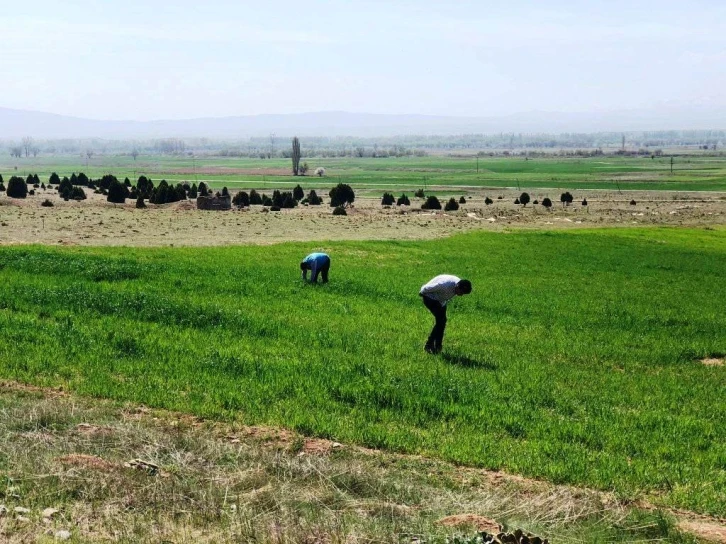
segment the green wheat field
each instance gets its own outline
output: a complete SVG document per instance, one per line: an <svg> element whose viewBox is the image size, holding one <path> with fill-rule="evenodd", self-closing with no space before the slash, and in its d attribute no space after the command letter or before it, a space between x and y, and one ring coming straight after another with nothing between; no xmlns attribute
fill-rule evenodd
<svg viewBox="0 0 726 544"><path fill-rule="evenodd" d="M718 515L726 511L726 375L722 366L705 366L700 360L726 355L726 230L661 228L557 232L473 233L435 241L289 243L263 247L168 249L59 248L34 246L0 247L0 376L40 385L59 385L85 395L132 401L220 419L285 426L309 435L402 452L420 453L459 463L613 491L625 497L646 495L656 503ZM472 280L473 294L452 301L442 356L430 356L421 349L433 321L417 294L420 286L438 273L452 273ZM332 257L331 282L326 285L306 285L299 277L298 261L311 250L326 250Z"/></svg>

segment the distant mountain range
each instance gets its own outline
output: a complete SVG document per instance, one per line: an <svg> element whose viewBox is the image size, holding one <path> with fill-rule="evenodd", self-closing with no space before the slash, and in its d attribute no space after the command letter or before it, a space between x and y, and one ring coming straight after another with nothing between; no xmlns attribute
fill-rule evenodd
<svg viewBox="0 0 726 544"><path fill-rule="evenodd" d="M726 108L703 107L667 108L590 113L563 113L538 111L495 117L458 117L415 115L396 115L338 112L320 112L296 114L273 114L180 120L136 121L110 120L93 120L48 113L0 108L0 140L16 140L28 136L38 139L72 138L141 139L173 137L200 137L233 139L267 135L274 133L278 136L341 136L380 137L411 134L424 135L444 135L474 133L553 133L576 132L581 133L703 129L726 130Z"/></svg>

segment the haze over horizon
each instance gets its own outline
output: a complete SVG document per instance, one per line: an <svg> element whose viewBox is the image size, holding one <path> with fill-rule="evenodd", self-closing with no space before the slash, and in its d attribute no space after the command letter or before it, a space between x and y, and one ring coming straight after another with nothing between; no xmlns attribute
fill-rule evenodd
<svg viewBox="0 0 726 544"><path fill-rule="evenodd" d="M0 107L103 120L168 120L328 111L461 117L496 117L531 111L601 114L643 108L726 109L726 5L717 1L697 0L688 4L668 0L633 3L620 0L580 2L553 0L544 9L537 2L516 0L506 5L465 0L444 5L428 0L334 2L274 0L263 5L212 0L202 5L186 0L173 3L136 0L113 2L39 0L14 6L0 15L5 46L0 72L3 82Z"/></svg>

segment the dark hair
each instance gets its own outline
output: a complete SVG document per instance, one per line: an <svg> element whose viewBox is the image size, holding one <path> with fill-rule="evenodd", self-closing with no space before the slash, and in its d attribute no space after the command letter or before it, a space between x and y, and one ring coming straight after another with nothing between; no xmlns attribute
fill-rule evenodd
<svg viewBox="0 0 726 544"><path fill-rule="evenodd" d="M463 279L458 282L456 286L463 294L467 294L471 293L472 289L472 285L470 281L465 279Z"/></svg>
<svg viewBox="0 0 726 544"><path fill-rule="evenodd" d="M305 270L309 268L308 267L307 263L303 262L300 263L300 268L301 270Z"/></svg>

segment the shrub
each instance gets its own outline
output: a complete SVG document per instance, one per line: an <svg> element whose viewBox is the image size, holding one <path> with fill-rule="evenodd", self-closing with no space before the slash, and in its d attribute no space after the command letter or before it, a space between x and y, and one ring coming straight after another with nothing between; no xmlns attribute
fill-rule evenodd
<svg viewBox="0 0 726 544"><path fill-rule="evenodd" d="M281 211L281 208L279 206L273 205L270 207L270 211L274 211L273 212L277 211Z"/></svg>
<svg viewBox="0 0 726 544"><path fill-rule="evenodd" d="M292 194L293 198L297 201L301 201L304 197L304 191L300 185L299 184L294 187Z"/></svg>
<svg viewBox="0 0 726 544"><path fill-rule="evenodd" d="M395 202L395 198L393 194L387 192L383 195L382 199L381 204L385 206L389 206L394 204Z"/></svg>
<svg viewBox="0 0 726 544"><path fill-rule="evenodd" d="M539 202L536 198L533 202L533 205L535 205L539 204Z"/></svg>
<svg viewBox="0 0 726 544"><path fill-rule="evenodd" d="M42 207L53 207L54 205L54 204L51 200L47 199L45 199L41 204Z"/></svg>
<svg viewBox="0 0 726 544"><path fill-rule="evenodd" d="M235 195L232 200L233 204L240 207L249 207L250 203L250 198L247 193L243 191L238 191Z"/></svg>
<svg viewBox="0 0 726 544"><path fill-rule="evenodd" d="M136 201L136 203L135 207L138 209L142 209L147 207L142 196L140 195L139 195Z"/></svg>
<svg viewBox="0 0 726 544"><path fill-rule="evenodd" d="M447 202L444 207L444 211L455 211L459 209L459 205L455 198L451 197Z"/></svg>
<svg viewBox="0 0 726 544"><path fill-rule="evenodd" d="M263 194L261 198L262 202L262 205L267 206L273 206L274 204L271 198L269 197L265 194Z"/></svg>
<svg viewBox="0 0 726 544"><path fill-rule="evenodd" d="M249 196L250 200L250 205L259 205L263 204L261 196L257 192L256 190L252 189Z"/></svg>
<svg viewBox="0 0 726 544"><path fill-rule="evenodd" d="M128 190L122 183L115 179L111 184L108 189L108 193L107 200L108 202L124 204L127 196Z"/></svg>
<svg viewBox="0 0 726 544"><path fill-rule="evenodd" d="M501 195L497 197L498 200L502 200L503 199L503 195L502 197Z"/></svg>
<svg viewBox="0 0 726 544"><path fill-rule="evenodd" d="M188 192L188 197L191 199L196 199L198 196L198 188L195 182L189 189Z"/></svg>
<svg viewBox="0 0 726 544"><path fill-rule="evenodd" d="M329 195L331 199L330 206L335 207L351 205L355 199L355 195L353 190L348 184L339 183L337 186L330 190Z"/></svg>
<svg viewBox="0 0 726 544"><path fill-rule="evenodd" d="M515 198L514 204L517 205L521 204L520 203L520 202L519 198Z"/></svg>
<svg viewBox="0 0 726 544"><path fill-rule="evenodd" d="M525 207L530 201L530 196L528 193L524 192L520 195L519 200L519 202Z"/></svg>
<svg viewBox="0 0 726 544"><path fill-rule="evenodd" d="M209 194L209 190L207 186L204 182L201 182L199 186L199 196L208 196Z"/></svg>
<svg viewBox="0 0 726 544"><path fill-rule="evenodd" d="M309 169L309 166L307 162L303 162L303 164L299 166L299 174L303 176L305 176L307 173Z"/></svg>
<svg viewBox="0 0 726 544"><path fill-rule="evenodd" d="M404 193L398 199L396 203L398 206L405 205L410 205L410 201L406 194Z"/></svg>
<svg viewBox="0 0 726 544"><path fill-rule="evenodd" d="M69 195L71 199L78 200L76 201L84 200L87 198L85 193L83 189L79 186L74 186L71 191Z"/></svg>
<svg viewBox="0 0 726 544"><path fill-rule="evenodd" d="M333 211L333 215L347 215L346 209L342 206L336 206Z"/></svg>
<svg viewBox="0 0 726 544"><path fill-rule="evenodd" d="M573 201L573 196L568 192L566 192L561 194L560 200L563 204L564 205L568 205L572 203Z"/></svg>
<svg viewBox="0 0 726 544"><path fill-rule="evenodd" d="M583 205L581 206L588 206L588 203L586 198L584 198L581 204Z"/></svg>
<svg viewBox="0 0 726 544"><path fill-rule="evenodd" d="M307 200L310 205L318 205L322 204L322 198L321 198L316 194L315 190L311 190L309 194L308 195Z"/></svg>
<svg viewBox="0 0 726 544"><path fill-rule="evenodd" d="M14 198L26 198L27 196L28 190L26 181L22 178L17 176L12 176L8 182L7 189L7 196Z"/></svg>
<svg viewBox="0 0 726 544"><path fill-rule="evenodd" d="M154 188L154 184L150 179L143 175L138 178L136 186L140 194L145 198L149 198Z"/></svg>
<svg viewBox="0 0 726 544"><path fill-rule="evenodd" d="M225 185L222 190L221 196L229 196L229 192L227 187Z"/></svg>
<svg viewBox="0 0 726 544"><path fill-rule="evenodd" d="M485 202L486 205L491 205L493 202L492 198L486 197L484 202Z"/></svg>
<svg viewBox="0 0 726 544"><path fill-rule="evenodd" d="M420 209L433 210L440 210L442 207L437 197L431 194L422 205Z"/></svg>
<svg viewBox="0 0 726 544"><path fill-rule="evenodd" d="M425 198L425 193L423 189L419 189L414 193L416 198Z"/></svg>
<svg viewBox="0 0 726 544"><path fill-rule="evenodd" d="M290 192L286 192L282 194L284 195L283 202L281 207L283 208L287 208L288 209L296 207L298 204L291 193Z"/></svg>
<svg viewBox="0 0 726 544"><path fill-rule="evenodd" d="M325 168L321 167L319 167L315 170L315 174L321 177L325 175Z"/></svg>
<svg viewBox="0 0 726 544"><path fill-rule="evenodd" d="M546 197L545 197L542 202L542 204L545 208L549 209L552 205L552 202L550 198Z"/></svg>
<svg viewBox="0 0 726 544"><path fill-rule="evenodd" d="M635 205L637 204L635 200L634 199L630 201L630 205L636 206Z"/></svg>
<svg viewBox="0 0 726 544"><path fill-rule="evenodd" d="M4 183L0 182L0 192L4 192L6 191L6 187L5 187Z"/></svg>
<svg viewBox="0 0 726 544"><path fill-rule="evenodd" d="M462 195L459 200L459 204L466 204L466 200L464 196Z"/></svg>

